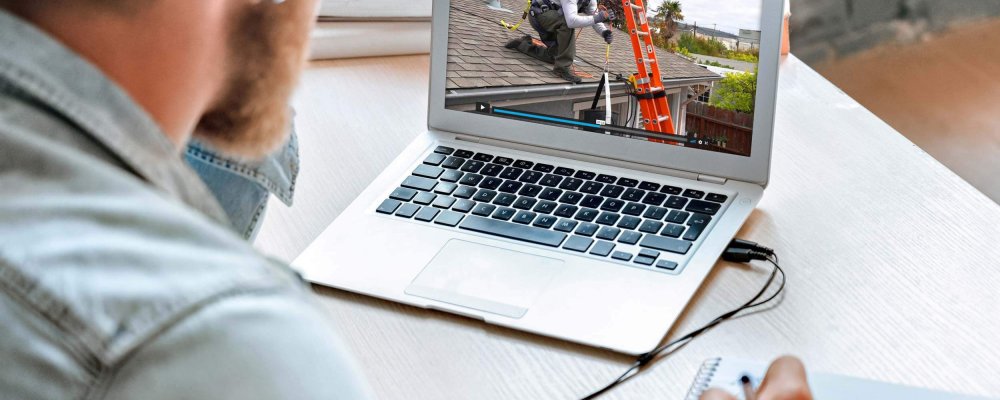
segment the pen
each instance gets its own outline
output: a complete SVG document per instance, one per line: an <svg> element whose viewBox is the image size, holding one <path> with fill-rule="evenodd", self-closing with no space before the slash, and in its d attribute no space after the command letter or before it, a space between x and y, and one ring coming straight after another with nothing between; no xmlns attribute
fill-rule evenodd
<svg viewBox="0 0 1000 400"><path fill-rule="evenodd" d="M753 384L751 380L747 375L743 375L740 379L743 388L744 394L744 400L756 400L755 391L753 387Z"/></svg>

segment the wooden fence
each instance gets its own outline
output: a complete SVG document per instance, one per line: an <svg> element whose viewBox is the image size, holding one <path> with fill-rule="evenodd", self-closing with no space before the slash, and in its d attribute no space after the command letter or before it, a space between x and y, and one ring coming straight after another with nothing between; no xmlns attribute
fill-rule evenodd
<svg viewBox="0 0 1000 400"><path fill-rule="evenodd" d="M685 130L689 135L706 141L705 147L720 151L748 156L750 155L753 124L753 115L714 107L705 102L693 101L687 106Z"/></svg>

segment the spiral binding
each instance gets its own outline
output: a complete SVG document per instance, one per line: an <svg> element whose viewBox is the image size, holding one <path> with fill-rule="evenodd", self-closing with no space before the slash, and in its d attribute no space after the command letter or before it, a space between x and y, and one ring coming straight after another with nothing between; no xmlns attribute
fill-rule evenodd
<svg viewBox="0 0 1000 400"><path fill-rule="evenodd" d="M688 400L698 400L701 396L703 392L707 390L721 362L722 358L710 358L705 361L700 368L685 399Z"/></svg>

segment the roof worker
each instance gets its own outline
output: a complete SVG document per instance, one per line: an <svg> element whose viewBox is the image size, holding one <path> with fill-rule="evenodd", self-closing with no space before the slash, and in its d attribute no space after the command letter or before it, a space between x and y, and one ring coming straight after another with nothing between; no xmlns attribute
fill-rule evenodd
<svg viewBox="0 0 1000 400"><path fill-rule="evenodd" d="M532 26L538 33L545 47L533 44L530 34L508 42L505 47L509 49L514 49L547 63L554 64L553 72L559 77L573 83L579 83L583 80L571 71L576 51L574 29L591 26L608 44L612 44L612 31L603 23L614 18L608 11L597 7L597 0L532 0L529 16L529 20Z"/></svg>

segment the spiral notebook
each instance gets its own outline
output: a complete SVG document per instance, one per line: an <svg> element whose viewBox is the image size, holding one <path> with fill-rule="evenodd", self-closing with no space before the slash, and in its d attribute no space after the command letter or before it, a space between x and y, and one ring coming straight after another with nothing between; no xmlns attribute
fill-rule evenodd
<svg viewBox="0 0 1000 400"><path fill-rule="evenodd" d="M808 378L815 400L869 400L895 399L918 400L985 400L985 398L918 388L831 374L809 373ZM768 366L762 363L735 359L712 358L704 361L685 400L698 400L702 393L709 388L719 388L732 394L740 400L744 400L741 379L745 375L749 377L755 387L759 387Z"/></svg>

